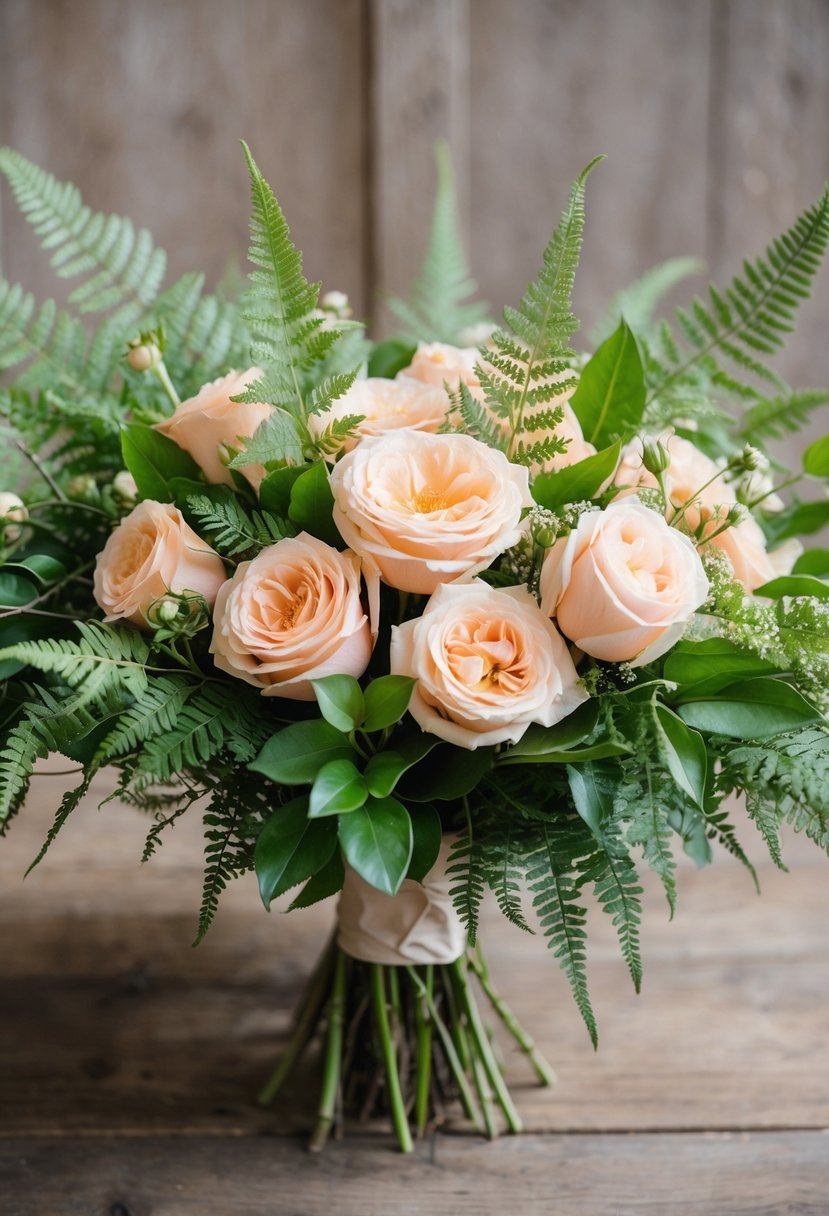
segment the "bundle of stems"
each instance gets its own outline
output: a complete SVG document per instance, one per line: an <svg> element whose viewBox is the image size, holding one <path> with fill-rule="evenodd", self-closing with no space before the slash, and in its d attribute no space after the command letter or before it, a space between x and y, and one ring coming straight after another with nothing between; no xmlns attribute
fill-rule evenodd
<svg viewBox="0 0 829 1216"><path fill-rule="evenodd" d="M470 950L455 963L444 965L392 966L360 961L345 954L332 938L318 963L297 1006L288 1046L259 1095L261 1105L270 1105L299 1060L319 1042L321 1046L323 1074L316 1121L308 1144L311 1151L321 1151L331 1133L342 1135L347 1114L364 1121L379 1115L389 1115L401 1151L413 1150L413 1136L422 1137L441 1125L453 1103L459 1102L467 1118L480 1133L494 1139L502 1130L517 1134L523 1126L506 1084L503 1060L496 1039L482 1017L473 977L495 1015L530 1061L541 1085L554 1084L554 1071L494 987L479 947Z"/></svg>

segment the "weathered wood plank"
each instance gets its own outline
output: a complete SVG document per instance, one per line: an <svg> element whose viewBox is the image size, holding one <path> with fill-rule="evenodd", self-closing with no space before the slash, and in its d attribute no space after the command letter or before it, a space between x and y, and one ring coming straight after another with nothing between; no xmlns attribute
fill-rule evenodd
<svg viewBox="0 0 829 1216"><path fill-rule="evenodd" d="M281 200L310 275L349 292L360 311L364 301L363 81L365 44L362 0L248 0L234 7L221 0L145 0L140 5L120 0L57 0L48 4L6 0L0 7L0 143L9 143L59 177L76 181L92 207L124 214L150 229L170 255L170 274L202 268L213 283L233 257L244 267L247 243L248 190L239 139L245 137ZM3 272L43 296L59 294L54 277L6 192L3 222Z"/></svg>
<svg viewBox="0 0 829 1216"><path fill-rule="evenodd" d="M99 815L90 804L76 813L42 865L23 885L19 877L52 816L45 784L0 850L0 914L4 981L0 1017L0 1127L5 1135L96 1133L258 1133L307 1127L310 1110L308 1077L299 1077L287 1094L297 1099L278 1115L260 1112L250 1100L279 1051L298 989L330 927L331 908L313 909L284 918L264 915L252 881L235 883L206 942L190 950L199 891L201 842L198 820L184 820L153 862L141 872L136 862L146 823L140 815L111 804ZM637 999L618 956L607 917L592 917L591 982L603 1043L594 1055L562 978L539 942L507 926L494 911L486 920L484 940L495 979L556 1066L562 1083L553 1091L533 1087L522 1059L509 1056L521 1110L531 1130L594 1130L819 1127L829 1125L829 1077L824 1048L829 1028L829 958L824 947L829 898L824 860L815 852L815 864L798 861L791 876L762 870L765 896L758 900L744 874L728 861L700 874L687 866L681 877L680 915L668 925L661 893L651 883L642 941L646 963L645 992Z"/></svg>
<svg viewBox="0 0 829 1216"><path fill-rule="evenodd" d="M428 229L435 178L434 145L438 139L447 139L452 149L461 215L465 226L468 218L469 108L469 30L471 14L469 0L371 0L372 39L371 130L371 206L374 285L386 295L405 293L422 260ZM378 333L386 331L391 324L380 299L376 299Z"/></svg>
<svg viewBox="0 0 829 1216"><path fill-rule="evenodd" d="M825 1216L829 1173L829 1142L825 1133L729 1135L524 1136L487 1145L477 1140L445 1136L419 1145L410 1159L359 1138L329 1146L319 1158L309 1158L296 1143L267 1139L122 1142L102 1139L0 1143L0 1188L6 1196L5 1216L90 1216L91 1212L119 1216L290 1216L448 1216L509 1211L530 1216L676 1216Z"/></svg>
<svg viewBox="0 0 829 1216"><path fill-rule="evenodd" d="M823 0L725 0L714 7L709 205L712 223L710 259L714 275L721 280L738 269L743 256L753 256L793 221L804 208L817 199L829 176L829 5ZM824 266L811 301L803 307L797 329L776 365L800 385L829 385L829 346L825 340L829 298L829 270ZM826 432L825 418L814 427L814 435ZM800 447L800 440L788 446L792 459Z"/></svg>
<svg viewBox="0 0 829 1216"><path fill-rule="evenodd" d="M588 325L597 319L611 295L659 259L679 254L704 254L706 245L706 184L709 29L709 0L690 4L650 0L621 4L608 0L574 3L569 0L529 0L506 8L499 0L477 0L471 25L471 75L473 80L471 126L472 263L485 295L496 307L516 301L540 263L541 252L566 201L569 183L594 155L605 152L609 159L597 169L588 189L588 219L583 260L576 286L576 312Z"/></svg>

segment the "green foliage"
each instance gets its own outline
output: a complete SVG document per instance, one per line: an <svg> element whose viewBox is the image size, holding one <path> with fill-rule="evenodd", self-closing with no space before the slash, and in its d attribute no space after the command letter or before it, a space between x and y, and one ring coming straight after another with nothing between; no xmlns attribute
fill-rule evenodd
<svg viewBox="0 0 829 1216"><path fill-rule="evenodd" d="M633 333L623 318L616 330L597 350L584 367L570 404L580 423L586 440L601 447L617 439L629 439L636 433L641 421L645 403L645 387L642 363Z"/></svg>
<svg viewBox="0 0 829 1216"><path fill-rule="evenodd" d="M303 796L291 800L278 808L268 819L257 841L255 853L255 865L261 898L266 908L270 907L271 901L294 886L314 876L328 864L337 848L337 832L335 819L312 820L308 818L308 798Z"/></svg>
<svg viewBox="0 0 829 1216"><path fill-rule="evenodd" d="M579 502L591 499L598 494L602 486L613 473L618 463L621 448L618 439L614 444L573 464L552 472L543 472L534 478L532 486L533 497L540 505L549 510L555 510L570 503Z"/></svg>
<svg viewBox="0 0 829 1216"><path fill-rule="evenodd" d="M754 402L743 414L739 428L739 438L757 441L783 438L788 434L795 433L809 422L815 410L829 403L829 392L821 389L804 389L791 391Z"/></svg>
<svg viewBox="0 0 829 1216"><path fill-rule="evenodd" d="M453 844L447 871L447 875L451 882L450 893L454 906L464 925L470 945L474 945L477 938L479 914L487 882L487 868L480 838L470 830L467 834L460 835Z"/></svg>
<svg viewBox="0 0 829 1216"><path fill-rule="evenodd" d="M166 338L164 356L172 380L183 399L194 395L205 383L223 374L231 367L245 367L249 360L250 336L236 300L204 293L204 275L188 272L157 297L150 314L150 327L160 326Z"/></svg>
<svg viewBox="0 0 829 1216"><path fill-rule="evenodd" d="M166 503L173 500L175 493L172 483L174 478L194 478L198 476L199 469L192 457L168 437L142 423L131 423L123 428L121 436L121 446L124 463L136 482L140 497Z"/></svg>
<svg viewBox="0 0 829 1216"><path fill-rule="evenodd" d="M684 350L667 325L662 328L658 343L648 343L645 364L648 398L646 421L653 426L709 409L710 397L718 392L735 395L761 408L745 431L748 438L778 426L794 426L798 414L805 417L815 402L801 396L789 410L787 424L780 423L781 413L772 402L788 393L779 377L764 360L782 347L786 335L792 330L798 306L809 296L811 283L829 243L829 189L756 259L743 262L743 269L723 291L710 284L707 302L696 296L689 310L677 309L677 321L684 340ZM758 381L775 389L772 399L756 387Z"/></svg>
<svg viewBox="0 0 829 1216"><path fill-rule="evenodd" d="M117 326L110 321L101 326L93 341L89 341L83 323L48 300L38 307L32 294L0 279L0 373L18 368L15 385L18 391L35 393L49 389L63 396L101 392L107 387L115 363L122 353Z"/></svg>
<svg viewBox="0 0 829 1216"><path fill-rule="evenodd" d="M393 797L377 798L369 796L363 806L338 818L338 830L345 860L365 881L388 895L396 894L408 870L413 848L413 836L411 819L405 806Z"/></svg>
<svg viewBox="0 0 829 1216"><path fill-rule="evenodd" d="M259 711L259 701L254 697L247 697L239 689L234 697L232 714L228 712L227 686L221 681L212 681L194 689L177 715L174 727L145 739L136 770L139 777L143 774L154 780L168 780L187 767L199 771L226 752L239 764L247 764L256 754L269 734L269 727Z"/></svg>
<svg viewBox="0 0 829 1216"><path fill-rule="evenodd" d="M140 695L147 686L147 674L145 668L149 655L147 644L135 630L119 629L93 622L76 622L81 641L76 642L68 639L46 639L22 642L0 651L0 661L8 659L22 662L42 672L58 675L75 694L75 704L81 706L93 701L101 701L112 691L121 687L133 695Z"/></svg>
<svg viewBox="0 0 829 1216"><path fill-rule="evenodd" d="M251 181L252 208L249 258L253 266L245 299L244 316L252 335L252 350L254 361L265 368L262 378L249 388L240 400L269 402L304 423L309 413L324 410L343 390L344 377L336 374L314 387L312 399L307 377L312 368L327 358L341 335L341 329L327 323L317 308L319 284L310 284L303 276L301 255L292 242L285 217L271 189L262 176L247 146L243 144Z"/></svg>
<svg viewBox="0 0 829 1216"><path fill-rule="evenodd" d="M408 301L392 298L388 306L401 322L403 338L415 342L443 342L461 346L469 344L465 332L488 321L487 304L470 301L478 287L471 275L462 242L449 147L443 142L436 144L437 188L430 231L425 258L421 269L410 290Z"/></svg>
<svg viewBox="0 0 829 1216"><path fill-rule="evenodd" d="M225 491L212 487L210 496L203 494L187 495L188 513L193 516L200 532L221 555L236 559L253 556L294 532L288 522L265 511L247 510L239 498L229 488Z"/></svg>
<svg viewBox="0 0 829 1216"><path fill-rule="evenodd" d="M584 196L587 177L597 162L597 157L582 173L573 185L568 205L545 251L538 278L529 285L518 307L504 309L504 328L495 331L488 346L482 349L477 371L489 410L506 424L510 457L529 465L549 458L546 449L534 442L528 443L521 438L532 426L533 415L547 409L549 402L577 384L569 373L570 339L579 326L571 307L572 287L582 245L585 218Z"/></svg>
<svg viewBox="0 0 829 1216"><path fill-rule="evenodd" d="M635 334L644 334L651 324L654 311L658 303L673 287L684 279L702 272L705 264L693 257L676 257L657 264L613 297L604 316L589 335L592 346L597 347L609 337L623 318Z"/></svg>
<svg viewBox="0 0 829 1216"><path fill-rule="evenodd" d="M221 894L231 880L251 870L254 864L254 846L267 806L267 799L262 795L257 799L252 799L250 785L238 773L232 772L227 778L220 781L214 786L209 806L204 815L205 835L205 871L196 939L193 944L197 945L205 936L216 914Z"/></svg>
<svg viewBox="0 0 829 1216"><path fill-rule="evenodd" d="M164 275L166 255L154 246L151 236L145 229L136 232L130 220L116 216L105 216L84 205L79 192L74 186L60 182L13 150L0 148L0 169L6 176L18 204L51 255L51 265L60 277L82 279L69 295L69 303L88 313L117 310L122 325L128 318L134 323L155 299Z"/></svg>
<svg viewBox="0 0 829 1216"><path fill-rule="evenodd" d="M346 736L328 722L317 720L294 722L269 738L254 761L247 766L253 771L262 774L272 781L288 785L312 784L322 766L334 759L352 759L356 754Z"/></svg>

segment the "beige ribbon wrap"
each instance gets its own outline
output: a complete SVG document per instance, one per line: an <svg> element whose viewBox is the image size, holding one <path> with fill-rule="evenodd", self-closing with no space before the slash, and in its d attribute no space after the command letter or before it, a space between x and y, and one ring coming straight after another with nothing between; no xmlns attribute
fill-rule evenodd
<svg viewBox="0 0 829 1216"><path fill-rule="evenodd" d="M444 838L435 864L421 883L406 878L396 896L391 896L377 890L347 866L338 908L337 942L341 949L353 958L383 965L400 965L449 964L461 957L466 949L467 935L449 894L451 883L446 872L453 840Z"/></svg>

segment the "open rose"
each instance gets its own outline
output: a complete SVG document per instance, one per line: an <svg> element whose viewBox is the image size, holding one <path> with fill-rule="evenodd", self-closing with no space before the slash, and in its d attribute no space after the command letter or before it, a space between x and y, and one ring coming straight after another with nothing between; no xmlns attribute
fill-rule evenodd
<svg viewBox="0 0 829 1216"><path fill-rule="evenodd" d="M318 439L332 422L350 415L361 415L363 419L355 428L355 433L342 444L342 450L349 452L361 437L380 435L387 431L405 428L434 432L438 431L445 419L449 406L448 398L442 389L415 380L374 378L356 381L343 396L335 400L326 411L309 416L309 427L313 436Z"/></svg>
<svg viewBox="0 0 829 1216"><path fill-rule="evenodd" d="M692 499L692 505L684 510L684 519L689 529L695 531L704 524L700 544L710 543L723 551L730 561L735 578L751 591L780 574L787 574L800 551L799 546L781 546L779 550L768 552L762 531L753 517L748 516L741 522L719 531L729 508L737 502L735 490L722 476L723 463L717 464L689 441L675 434L659 436L670 455L670 462L663 476L669 501L669 518ZM627 487L621 494L632 493L636 487L656 488L657 480L642 465L643 440L635 438L625 451L615 477L616 484Z"/></svg>
<svg viewBox="0 0 829 1216"><path fill-rule="evenodd" d="M391 672L417 678L409 710L422 729L467 750L504 742L518 742L531 722L552 726L587 699L565 643L524 586L494 590L477 579L466 583L440 586L428 602L422 616L392 629Z"/></svg>
<svg viewBox="0 0 829 1216"><path fill-rule="evenodd" d="M155 425L155 429L169 438L193 457L210 483L233 485L233 478L219 450L239 449L244 445L239 441L252 437L258 427L272 412L273 406L262 403L237 403L230 399L241 394L262 375L259 369L253 367L244 373L234 372L203 386L195 397L181 403L170 417ZM240 468L239 472L257 489L266 472L262 465L252 464Z"/></svg>
<svg viewBox="0 0 829 1216"><path fill-rule="evenodd" d="M169 592L177 593L192 592L203 596L209 606L214 603L219 589L226 580L225 568L219 556L186 523L180 511L172 505L146 500L133 509L114 530L96 560L94 575L94 599L105 612L107 621L126 619L139 626L146 626L149 607Z"/></svg>
<svg viewBox="0 0 829 1216"><path fill-rule="evenodd" d="M632 661L636 666L649 662L666 652L681 636L690 617L706 598L709 584L693 542L634 498L614 502L606 510L584 513L572 533L559 539L545 555L540 580L542 611L555 618L560 631L588 655L611 662Z"/></svg>
<svg viewBox="0 0 829 1216"><path fill-rule="evenodd" d="M218 668L262 689L263 694L308 701L315 699L311 681L332 674L362 675L372 653L372 635L360 597L360 563L353 553L342 553L307 533L302 533L279 541L250 561L239 564L233 577L220 590L214 614L214 630L210 648Z"/></svg>
<svg viewBox="0 0 829 1216"><path fill-rule="evenodd" d="M336 464L331 474L335 524L348 545L379 572L381 579L398 590L429 595L440 584L482 568L519 539L521 510L532 505L527 468L511 464L502 453L462 433L435 435L408 429L365 440Z"/></svg>

